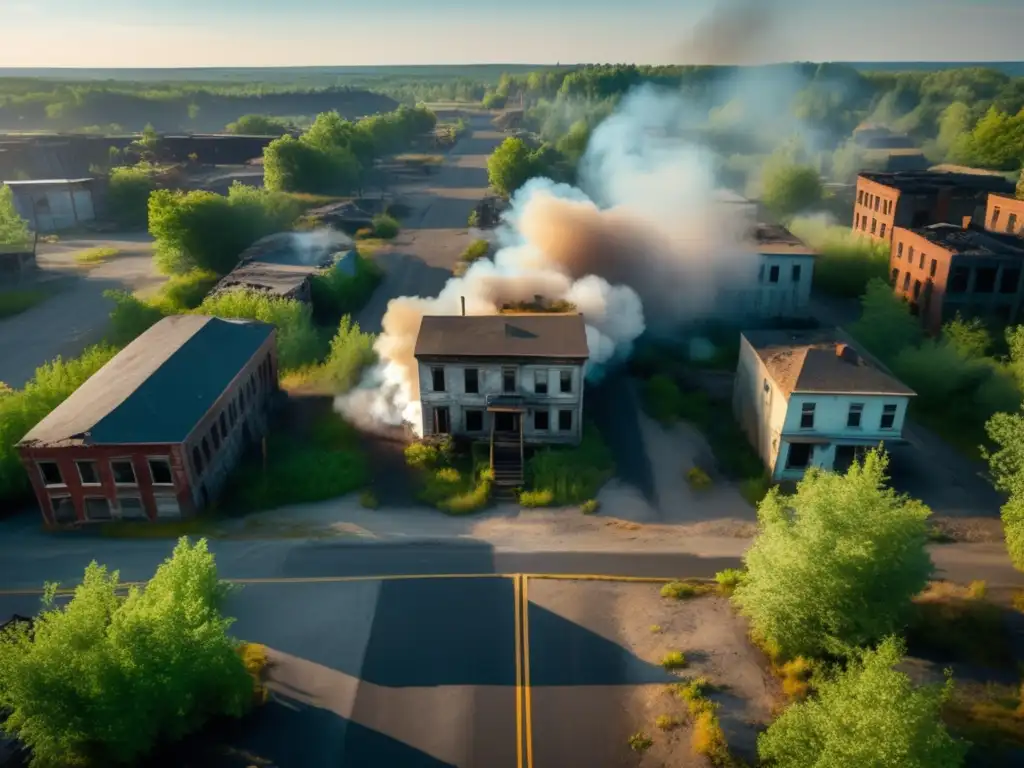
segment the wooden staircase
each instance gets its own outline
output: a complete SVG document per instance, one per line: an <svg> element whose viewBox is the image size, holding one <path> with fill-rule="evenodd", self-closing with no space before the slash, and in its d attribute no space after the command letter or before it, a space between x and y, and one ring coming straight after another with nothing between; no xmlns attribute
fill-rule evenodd
<svg viewBox="0 0 1024 768"><path fill-rule="evenodd" d="M492 470L494 477L494 485L495 495L504 498L514 496L515 489L522 487L524 482L522 456L518 446L514 448L495 446L492 453Z"/></svg>

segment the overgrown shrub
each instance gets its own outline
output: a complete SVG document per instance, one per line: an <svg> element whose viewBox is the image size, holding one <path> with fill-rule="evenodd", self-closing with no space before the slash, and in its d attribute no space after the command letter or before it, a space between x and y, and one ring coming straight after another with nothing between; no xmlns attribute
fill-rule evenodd
<svg viewBox="0 0 1024 768"><path fill-rule="evenodd" d="M772 490L758 508L759 533L744 556L746 576L736 587L732 600L749 619L754 636L782 658L843 653L845 648L869 644L905 626L912 612L912 600L925 586L934 568L927 551L929 510L923 504L900 497L885 485L886 456L874 450L860 463L856 461L845 475L809 470L792 497L783 496L777 488Z"/></svg>
<svg viewBox="0 0 1024 768"><path fill-rule="evenodd" d="M535 491L522 491L518 496L518 502L520 506L530 508L548 507L554 505L554 492L549 489L544 489Z"/></svg>
<svg viewBox="0 0 1024 768"><path fill-rule="evenodd" d="M715 579L721 591L726 594L732 594L735 589L742 581L745 575L743 571L738 569L726 569L715 574Z"/></svg>
<svg viewBox="0 0 1024 768"><path fill-rule="evenodd" d="M348 392L357 384L364 369L374 363L376 356L373 347L375 339L373 335L361 331L359 325L346 315L340 321L337 332L331 341L328 354L320 369L320 376L336 395Z"/></svg>
<svg viewBox="0 0 1024 768"><path fill-rule="evenodd" d="M659 374L651 377L644 385L644 402L648 413L663 425L672 425L679 419L683 398L681 391L671 378Z"/></svg>
<svg viewBox="0 0 1024 768"><path fill-rule="evenodd" d="M382 270L372 261L356 253L354 274L348 275L338 269L329 269L314 276L311 282L311 292L314 315L320 323L336 323L342 316L354 314L364 306L371 296L382 278Z"/></svg>
<svg viewBox="0 0 1024 768"><path fill-rule="evenodd" d="M594 499L589 499L579 506L581 513L586 515L595 514L599 508L599 502Z"/></svg>
<svg viewBox="0 0 1024 768"><path fill-rule="evenodd" d="M706 490L712 486L712 480L708 474L702 469L698 467L691 467L687 473L687 480L691 488L695 490Z"/></svg>
<svg viewBox="0 0 1024 768"><path fill-rule="evenodd" d="M600 489L613 475L614 469L611 452L596 429L590 424L584 426L582 439L579 446L568 448L552 447L539 450L527 461L526 470L527 490L538 494L550 493L550 506L568 506L580 504L595 497Z"/></svg>
<svg viewBox="0 0 1024 768"><path fill-rule="evenodd" d="M156 179L156 168L148 163L141 163L135 166L125 166L112 168L109 175L106 197L106 203L109 214L117 223L124 227L145 227L147 220L149 199L152 192L157 188Z"/></svg>
<svg viewBox="0 0 1024 768"><path fill-rule="evenodd" d="M115 765L141 762L159 742L175 742L217 716L241 716L253 702L254 683L228 631L231 621L220 612L228 587L218 580L215 563L203 540L193 546L184 538L145 586L130 586L125 596L117 575L92 562L67 606L55 607L53 585L46 592L45 609L31 629L15 629L0 646L0 708L9 711L3 728L31 748L34 765Z"/></svg>
<svg viewBox="0 0 1024 768"><path fill-rule="evenodd" d="M384 239L392 239L397 236L400 230L400 224L397 219L387 214L378 214L372 218L372 224L374 236Z"/></svg>
<svg viewBox="0 0 1024 768"><path fill-rule="evenodd" d="M106 290L103 295L114 302L114 307L111 313L107 337L110 343L119 346L125 346L162 319L168 315L160 308L124 290Z"/></svg>
<svg viewBox="0 0 1024 768"><path fill-rule="evenodd" d="M687 665L687 661L683 652L679 651L671 651L664 655L660 663L663 668L667 670L674 670L683 668Z"/></svg>
<svg viewBox="0 0 1024 768"><path fill-rule="evenodd" d="M830 226L821 218L799 218L790 222L790 231L817 252L814 264L813 280L815 289L837 296L855 298L863 295L869 282L874 279L885 281L888 277L890 248L888 242L854 235L848 227Z"/></svg>

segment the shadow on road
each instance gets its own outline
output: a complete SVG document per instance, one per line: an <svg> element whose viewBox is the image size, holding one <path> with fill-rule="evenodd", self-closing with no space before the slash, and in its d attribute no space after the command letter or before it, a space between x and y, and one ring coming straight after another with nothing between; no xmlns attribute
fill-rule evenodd
<svg viewBox="0 0 1024 768"><path fill-rule="evenodd" d="M638 407L632 381L625 371L613 371L597 385L588 388L587 397L588 418L593 420L612 452L618 479L638 490L652 507L656 507L658 502L653 470L642 434L638 416Z"/></svg>
<svg viewBox="0 0 1024 768"><path fill-rule="evenodd" d="M419 257L405 252L387 252L374 259L385 270L385 277L363 309L359 312L357 318L363 330L373 333L379 333L381 329L381 322L391 299L404 296L414 296L433 297L437 295L451 276L451 272L442 268L430 266Z"/></svg>

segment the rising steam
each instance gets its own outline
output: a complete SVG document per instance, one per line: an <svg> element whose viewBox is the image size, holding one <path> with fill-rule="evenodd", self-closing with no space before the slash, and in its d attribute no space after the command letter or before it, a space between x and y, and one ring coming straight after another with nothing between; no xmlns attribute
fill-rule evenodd
<svg viewBox="0 0 1024 768"><path fill-rule="evenodd" d="M624 98L618 110L595 129L580 167L580 188L541 179L531 180L514 195L497 236L500 247L491 259L475 262L463 277L450 279L437 298L401 297L389 302L376 348L380 361L354 392L339 399L337 405L351 419L421 427L417 364L412 354L423 315L459 315L464 296L468 315L496 314L504 304L531 301L537 296L572 302L584 316L590 353L587 379L599 377L607 366L626 357L647 324L666 329L711 310L722 282L752 279L757 264L742 243L749 230L746 212L723 200L715 178L715 155L681 138L679 128L689 117L685 100L677 93L643 87Z"/></svg>

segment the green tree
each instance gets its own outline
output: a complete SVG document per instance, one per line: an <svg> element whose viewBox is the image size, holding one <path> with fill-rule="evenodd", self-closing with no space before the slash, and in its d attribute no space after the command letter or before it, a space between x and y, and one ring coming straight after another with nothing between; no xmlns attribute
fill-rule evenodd
<svg viewBox="0 0 1024 768"><path fill-rule="evenodd" d="M1024 169L1022 169L1020 176L1016 185L1016 198L1024 200Z"/></svg>
<svg viewBox="0 0 1024 768"><path fill-rule="evenodd" d="M228 587L218 580L214 559L203 540L193 545L183 538L145 587L133 586L121 598L119 576L92 562L67 606L55 607L53 587L47 590L46 607L31 631L13 632L9 642L0 643L0 710L10 710L3 728L31 748L33 766L134 764L161 741L177 741L219 715L242 716L253 700L253 683L228 632L231 622L221 611Z"/></svg>
<svg viewBox="0 0 1024 768"><path fill-rule="evenodd" d="M555 147L566 159L573 166L577 165L586 150L591 132L590 127L585 119L581 119L573 123L568 132L556 143Z"/></svg>
<svg viewBox="0 0 1024 768"><path fill-rule="evenodd" d="M107 195L107 206L111 216L120 224L127 227L143 227L147 221L149 196L156 187L153 168L143 163L136 166L118 167L110 170Z"/></svg>
<svg viewBox="0 0 1024 768"><path fill-rule="evenodd" d="M951 157L957 162L989 168L1003 170L1018 169L1024 162L1024 108L1014 115L992 106L976 124L970 133L962 134L951 149Z"/></svg>
<svg viewBox="0 0 1024 768"><path fill-rule="evenodd" d="M744 557L747 575L731 599L750 620L752 633L772 651L786 658L843 652L846 647L872 643L904 626L912 606L911 599L925 587L933 569L927 549L929 510L922 504L901 497L885 486L887 459L883 451L870 451L862 463L856 461L845 475L810 469L791 497L772 489L758 507L759 533Z"/></svg>
<svg viewBox="0 0 1024 768"><path fill-rule="evenodd" d="M770 165L763 171L761 200L775 215L786 218L808 210L819 204L823 197L823 188L819 172L810 166L778 163Z"/></svg>
<svg viewBox="0 0 1024 768"><path fill-rule="evenodd" d="M198 117L200 113L201 109L197 103L191 102L187 108L187 112L189 120L194 122Z"/></svg>
<svg viewBox="0 0 1024 768"><path fill-rule="evenodd" d="M948 678L945 685L916 687L907 674L894 669L902 661L903 647L896 638L887 638L874 650L861 651L847 669L818 684L817 696L789 706L757 739L759 758L777 768L950 768L963 766L968 744L950 736L941 718L941 708L952 693L953 681Z"/></svg>
<svg viewBox="0 0 1024 768"><path fill-rule="evenodd" d="M991 473L997 488L1010 494L1010 500L1000 509L1008 554L1017 570L1024 570L1024 413L1019 411L1014 413L996 413L986 424L987 435L997 449L993 451L983 450L983 454L988 461Z"/></svg>
<svg viewBox="0 0 1024 768"><path fill-rule="evenodd" d="M985 356L992 344L992 338L984 322L979 318L964 319L958 312L953 319L945 324L942 329L942 335L964 358L981 358Z"/></svg>
<svg viewBox="0 0 1024 768"><path fill-rule="evenodd" d="M535 167L535 156L522 139L509 137L500 144L487 160L488 175L491 186L501 194L508 197L534 175Z"/></svg>
<svg viewBox="0 0 1024 768"><path fill-rule="evenodd" d="M0 184L0 248L18 248L27 247L31 240L29 225L18 213L15 204L13 191L7 186Z"/></svg>
<svg viewBox="0 0 1024 768"><path fill-rule="evenodd" d="M280 136L288 133L291 127L286 121L266 115L254 114L241 116L237 121L227 124L225 131L237 135L270 136Z"/></svg>
<svg viewBox="0 0 1024 768"><path fill-rule="evenodd" d="M482 106L486 109L501 109L506 105L507 99L507 94L500 94L496 92L488 92L484 97L482 101Z"/></svg>
<svg viewBox="0 0 1024 768"><path fill-rule="evenodd" d="M264 150L264 182L267 189L274 191L301 192L320 194L348 194L357 189L361 179L362 169L359 162L350 150L342 148L336 148L325 151L289 135L285 135L269 144Z"/></svg>
<svg viewBox="0 0 1024 768"><path fill-rule="evenodd" d="M920 325L912 315L906 302L894 294L892 289L884 280L874 279L868 282L864 295L861 299L862 309L861 318L850 326L850 331L858 341L883 360L890 361L902 350L917 343L922 337Z"/></svg>
<svg viewBox="0 0 1024 768"><path fill-rule="evenodd" d="M938 133L935 141L937 150L944 155L950 152L963 135L967 134L971 126L970 108L967 104L958 101L951 104L942 111L938 123Z"/></svg>
<svg viewBox="0 0 1024 768"><path fill-rule="evenodd" d="M146 124L139 139L134 141L133 145L143 160L150 162L154 162L158 157L161 146L161 139L152 124Z"/></svg>

